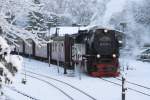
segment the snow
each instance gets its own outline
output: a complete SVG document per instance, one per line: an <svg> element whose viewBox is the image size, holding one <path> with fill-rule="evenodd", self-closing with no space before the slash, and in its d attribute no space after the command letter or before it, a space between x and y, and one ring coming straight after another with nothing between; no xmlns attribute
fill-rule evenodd
<svg viewBox="0 0 150 100"><path fill-rule="evenodd" d="M9 45L7 43L5 39L0 36L0 47L2 50L1 49L0 54L2 54L7 51L11 51L9 49Z"/></svg>
<svg viewBox="0 0 150 100"><path fill-rule="evenodd" d="M61 73L57 73L57 68L54 64L49 67L48 63L46 63L30 59L24 58L24 66L21 72L24 72L24 70L29 70L33 72L38 73L52 77L66 82L84 91L94 97L98 100L121 100L121 87L104 81L98 78L94 78L82 73L81 80L79 80L78 75L79 74L75 74L75 77L69 77L68 75L64 75L63 73L63 69L59 66L60 72ZM27 76L27 84L25 85L21 83L21 79L25 77L26 76L19 73L16 77L16 81L14 82L12 86L21 91L29 95L41 100L50 100L48 99L57 100L68 100L68 98L63 94L55 88L51 86L36 79ZM127 81L130 81L139 84L149 87L150 81L149 75L150 73L150 68L149 70L150 63L145 62L137 61L133 59L125 58L121 58L120 61L126 65L128 65L130 70L125 70ZM53 80L52 80L39 76L37 77L40 78L49 82L56 85L58 87L74 98L74 100L80 100L82 99L87 100L91 100L84 95L63 84L60 83ZM127 90L126 99L127 100L149 100L150 98L150 97L130 90ZM28 100L28 99L24 97L5 88L5 90L7 95L15 100ZM129 87L133 88L146 93L150 94L150 91L139 87L127 84L126 86ZM105 78L105 79L113 81L121 84L121 82L113 78ZM26 73L32 76L37 76L37 75L32 74L27 72Z"/></svg>
<svg viewBox="0 0 150 100"><path fill-rule="evenodd" d="M114 0L109 0L111 1L107 4L106 8L107 8L105 13L103 17L103 22L104 20L103 24L107 26L108 26L108 24L110 20L112 17L112 15L117 13L122 12L123 8L124 10L125 2L126 4L127 0L120 0L117 2Z"/></svg>
<svg viewBox="0 0 150 100"><path fill-rule="evenodd" d="M7 41L6 43L6 39L5 41L0 35L0 42L1 48L7 48L8 46Z"/></svg>
<svg viewBox="0 0 150 100"><path fill-rule="evenodd" d="M73 34L78 33L79 30L83 28L84 27L75 27L67 26L63 26L61 27L57 27L58 29L58 33L61 37L62 36L66 34ZM50 32L51 34L55 34L56 32L56 27L52 28L51 27Z"/></svg>
<svg viewBox="0 0 150 100"><path fill-rule="evenodd" d="M23 58L21 56L15 55L7 55L5 58L5 59L7 63L11 63L13 67L15 67L17 70L18 72L20 70L22 66ZM8 71L8 67L7 69L4 63L6 62L0 62L0 68L4 69L3 70L3 75L2 76L0 75L1 80L2 78L2 83L4 84L6 80L7 77L10 81L12 81L13 82L15 78L14 77L10 71L9 69Z"/></svg>
<svg viewBox="0 0 150 100"><path fill-rule="evenodd" d="M12 47L9 45L8 44L6 40L5 41L4 37L0 36L0 50L1 48L0 53L0 65L1 73L0 77L1 81L0 80L0 85L3 84L9 84L14 80L14 76L16 73L16 72L17 71L20 70L22 65L23 59L21 56L17 55L12 55L10 54ZM15 68L17 70L15 71L13 69Z"/></svg>
<svg viewBox="0 0 150 100"><path fill-rule="evenodd" d="M8 63L12 63L13 67L14 65L19 71L21 69L23 60L22 56L16 55L9 55L5 57L5 58Z"/></svg>
<svg viewBox="0 0 150 100"><path fill-rule="evenodd" d="M58 28L58 31L57 31L60 36L64 36L65 34L69 34L70 35L78 33L79 30L85 30L96 29L100 28L101 29L105 29L114 30L114 28L112 27L107 27L99 25L91 25L87 26L77 26L79 27L75 26L77 27L67 26L56 27L50 28L50 34L55 34L56 32L56 28ZM47 36L49 35L48 33Z"/></svg>
<svg viewBox="0 0 150 100"><path fill-rule="evenodd" d="M66 26L62 27L57 27L58 29L59 35L69 34L73 34L78 32L78 30L89 29L95 25L103 24L103 25L112 27L108 24L112 24L113 27L118 26L122 22L126 22L128 26L126 31L130 31L125 33L132 39L127 41L133 46L134 52L132 55L135 55L139 53L138 49L139 43L137 40L141 40L139 44L149 43L149 28L145 27L145 25L141 23L137 23L138 19L145 19L146 15L147 15L147 10L142 10L141 7L148 6L143 2L146 0L130 0L132 1L125 0L121 0L116 2L116 0L91 0L91 2L87 0L79 0L75 1L63 0L52 0L41 0L41 4L34 4L32 1L34 0L0 0L0 26L5 34L3 34L5 38L11 42L16 45L16 38L20 37L23 40L32 39L38 44L41 39L35 34L31 34L32 32L26 29L26 25L29 20L27 17L29 12L38 12L44 15L47 19L52 15L57 15L55 16L67 18L67 22L63 23L80 23L84 25L90 24L92 26L82 27L70 27ZM25 85L21 84L20 80L26 76L21 74L25 69L43 74L62 80L75 86L88 93L94 97L99 100L121 100L121 87L113 85L112 84L99 79L88 76L82 73L82 80L78 80L78 74L75 74L75 77L67 77L71 75L63 75L63 70L64 69L60 68L60 73L57 73L57 68L55 65L51 65L49 68L47 63L27 59L27 58L23 61L22 57L15 55L9 55L11 48L4 39L4 38L0 36L0 45L3 51L0 51L0 56L1 54L3 58L6 51L8 54L5 58L8 63L12 63L13 66L17 67L21 72L17 74L16 79L12 86L23 92L41 100L49 100L50 98L56 100L67 100L68 98L63 94L55 88L49 85L31 77L27 77L27 84ZM138 61L130 57L126 58L122 58L120 59L122 66L127 67L128 65L130 70L125 70L124 75L129 81L143 85L148 87L150 83L150 79L149 77L150 71L149 69L150 63ZM88 100L88 98L78 93L66 86L48 79L43 79L47 81L51 82L64 90L67 94L72 95L75 100L79 100L83 99ZM131 100L136 99L149 100L149 97L129 90L127 90L127 100ZM25 97L10 90L6 88L4 88L6 95L10 97L15 100L28 100L29 98ZM0 68L3 68L7 78L13 79L13 77L1 61L0 64ZM126 86L136 88L139 90L150 94L150 91L127 84ZM42 31L36 30L32 33L46 33L49 35L49 29L46 29L46 31ZM51 28L50 33L52 34L56 33L56 28ZM113 78L106 78L111 81L120 82ZM7 18L12 18L11 23L7 21ZM22 61L25 68L21 69ZM143 11L146 11L143 16L141 16ZM133 15L137 15L135 19ZM40 17L33 16L38 19ZM117 14L122 15L117 17ZM17 24L12 24L17 21ZM115 22L110 23L111 20ZM136 3L142 3L140 5ZM6 77L3 77L4 81ZM136 11L137 7L139 10ZM145 23L147 21L142 21ZM80 9L82 5L82 9ZM142 12L138 12L141 10ZM12 17L14 16L14 20Z"/></svg>

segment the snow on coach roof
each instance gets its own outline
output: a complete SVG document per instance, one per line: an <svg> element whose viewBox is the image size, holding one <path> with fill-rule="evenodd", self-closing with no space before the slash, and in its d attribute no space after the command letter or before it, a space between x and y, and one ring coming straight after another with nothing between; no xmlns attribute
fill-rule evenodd
<svg viewBox="0 0 150 100"><path fill-rule="evenodd" d="M71 27L67 26L62 26L64 27L57 27L58 29L58 33L61 37L62 36L66 34L73 34L78 33L78 30L80 30L80 27L73 27L69 26ZM56 32L56 26L55 28L51 28L50 30L51 34L55 34Z"/></svg>
<svg viewBox="0 0 150 100"><path fill-rule="evenodd" d="M97 28L102 28L102 29L105 27L93 26L88 26L84 27L82 26L78 27L80 26L76 27L68 26L64 26L62 27L57 27L58 28L58 32L60 36L62 36L66 34L71 34L69 35L73 34L78 33L79 30L89 30ZM56 26L55 28L51 28L50 30L51 34L55 34L56 33Z"/></svg>
<svg viewBox="0 0 150 100"><path fill-rule="evenodd" d="M69 34L70 35L78 33L79 30L89 30L87 31L92 30L101 29L114 30L118 32L121 32L119 30L115 30L115 29L111 27L98 26L92 25L94 26L88 26L84 27L82 26L78 27L80 26L76 27L68 26L57 27L58 29L58 33L60 36L64 36L65 34ZM50 30L51 34L55 34L56 32L56 26L55 28L51 28Z"/></svg>
<svg viewBox="0 0 150 100"><path fill-rule="evenodd" d="M110 30L114 30L118 32L122 32L118 30L117 30L110 26L110 27L103 26L99 25L92 25L90 26L82 27L81 30L90 30L103 29Z"/></svg>

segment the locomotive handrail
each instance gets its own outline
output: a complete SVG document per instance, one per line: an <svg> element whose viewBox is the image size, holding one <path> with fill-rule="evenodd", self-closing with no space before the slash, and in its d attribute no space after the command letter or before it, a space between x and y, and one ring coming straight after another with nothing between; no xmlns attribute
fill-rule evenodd
<svg viewBox="0 0 150 100"><path fill-rule="evenodd" d="M81 55L84 57L96 57L96 55Z"/></svg>

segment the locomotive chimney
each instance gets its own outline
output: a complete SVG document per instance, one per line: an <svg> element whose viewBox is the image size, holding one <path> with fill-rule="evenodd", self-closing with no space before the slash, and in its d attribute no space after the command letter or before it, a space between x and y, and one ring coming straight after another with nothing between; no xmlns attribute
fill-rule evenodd
<svg viewBox="0 0 150 100"><path fill-rule="evenodd" d="M59 32L60 28L57 27L56 30L55 35L56 37L59 36Z"/></svg>
<svg viewBox="0 0 150 100"><path fill-rule="evenodd" d="M122 30L124 33L125 31L125 30L127 26L128 25L124 22L123 22L121 23L120 24L121 28L119 29Z"/></svg>

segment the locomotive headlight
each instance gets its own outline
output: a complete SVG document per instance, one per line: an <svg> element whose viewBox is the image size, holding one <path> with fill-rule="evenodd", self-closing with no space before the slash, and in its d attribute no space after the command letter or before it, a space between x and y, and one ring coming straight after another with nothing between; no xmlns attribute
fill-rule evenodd
<svg viewBox="0 0 150 100"><path fill-rule="evenodd" d="M101 57L100 54L97 54L97 58L100 58Z"/></svg>
<svg viewBox="0 0 150 100"><path fill-rule="evenodd" d="M115 58L116 58L116 54L113 54L112 57Z"/></svg>
<svg viewBox="0 0 150 100"><path fill-rule="evenodd" d="M120 40L121 41L117 41L121 44L124 43Z"/></svg>
<svg viewBox="0 0 150 100"><path fill-rule="evenodd" d="M106 29L103 31L106 33L109 31Z"/></svg>

